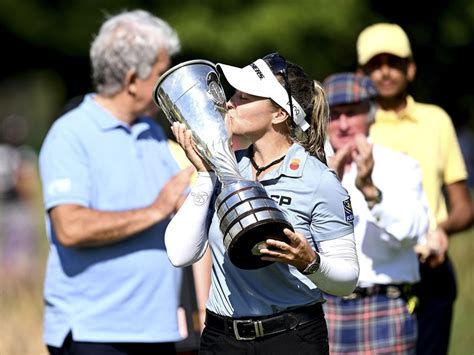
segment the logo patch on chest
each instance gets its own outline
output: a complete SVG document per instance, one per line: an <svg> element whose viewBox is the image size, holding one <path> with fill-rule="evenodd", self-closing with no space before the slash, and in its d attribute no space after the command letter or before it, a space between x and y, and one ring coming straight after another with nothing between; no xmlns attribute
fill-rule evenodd
<svg viewBox="0 0 474 355"><path fill-rule="evenodd" d="M290 165L289 166L291 170L298 170L300 166L300 161L301 163L300 159L296 158L295 158L290 161Z"/></svg>

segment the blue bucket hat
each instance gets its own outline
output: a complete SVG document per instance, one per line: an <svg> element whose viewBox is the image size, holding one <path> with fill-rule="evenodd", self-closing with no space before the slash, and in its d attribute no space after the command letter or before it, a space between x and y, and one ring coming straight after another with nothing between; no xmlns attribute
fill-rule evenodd
<svg viewBox="0 0 474 355"><path fill-rule="evenodd" d="M378 95L376 88L370 79L366 76L356 74L347 72L348 73L340 73L331 75L324 80L323 85L326 92L329 104L331 106L342 104L347 104L360 102L373 99Z"/></svg>

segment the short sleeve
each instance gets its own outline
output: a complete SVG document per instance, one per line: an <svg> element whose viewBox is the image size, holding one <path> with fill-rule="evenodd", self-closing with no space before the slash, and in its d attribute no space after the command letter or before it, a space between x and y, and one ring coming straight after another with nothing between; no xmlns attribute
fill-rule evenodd
<svg viewBox="0 0 474 355"><path fill-rule="evenodd" d="M329 240L341 237L353 232L353 224L354 216L349 195L345 188L343 187L334 172L327 170L321 175L321 179L313 197L312 197L315 202L312 214L311 229L311 234L316 241L320 241Z"/></svg>
<svg viewBox="0 0 474 355"><path fill-rule="evenodd" d="M43 187L44 203L47 210L57 205L67 203L88 206L90 199L90 181L89 166L86 152L84 148L76 135L58 125L54 125L51 129L46 138L41 149L39 159L40 170Z"/></svg>

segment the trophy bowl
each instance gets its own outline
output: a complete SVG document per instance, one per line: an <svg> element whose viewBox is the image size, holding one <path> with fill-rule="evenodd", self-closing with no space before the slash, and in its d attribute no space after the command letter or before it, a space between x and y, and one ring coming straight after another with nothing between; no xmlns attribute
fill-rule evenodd
<svg viewBox="0 0 474 355"><path fill-rule="evenodd" d="M241 176L235 156L231 146L231 138L225 125L225 117L227 112L225 95L214 63L204 60L191 60L173 67L163 74L155 85L153 92L153 101L162 109L170 123L177 122L183 123L192 131L194 143L201 156L215 172L222 185L221 190L215 201L215 206L224 238L223 242L230 261L237 267L244 269L255 269L267 266L273 262L261 260L258 249L269 238L290 242L283 232L284 227L294 230L279 206L266 192L264 188L259 182L246 179Z"/></svg>

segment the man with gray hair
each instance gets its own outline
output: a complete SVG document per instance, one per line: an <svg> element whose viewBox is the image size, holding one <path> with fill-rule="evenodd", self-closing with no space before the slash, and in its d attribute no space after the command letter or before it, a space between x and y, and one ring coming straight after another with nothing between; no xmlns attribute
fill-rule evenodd
<svg viewBox="0 0 474 355"><path fill-rule="evenodd" d="M340 73L329 76L323 83L330 107L329 139L336 153L327 164L337 171L350 196L354 213L354 232L360 270L359 280L353 293L345 298L326 295L325 310L331 354L362 353L414 353L416 342L416 318L413 312L416 301L411 287L420 280L417 256L413 248L415 244L423 243L428 227L428 204L422 188L422 177L417 161L399 152L371 143L368 133L375 116L375 99L377 92L370 78L352 73Z"/></svg>
<svg viewBox="0 0 474 355"><path fill-rule="evenodd" d="M145 11L137 10L122 13L108 19L102 26L91 47L90 55L96 92L86 95L81 104L58 119L47 134L40 153L40 166L47 222L47 231L51 246L47 266L44 291L45 302L44 339L51 354L100 354L175 353L174 341L180 340L177 319L181 271L171 265L167 257L163 237L170 217L180 206L193 169L180 170L170 154L164 132L154 121L146 117L153 109L151 93L156 80L170 66L170 56L179 51L179 38L167 23Z"/></svg>

